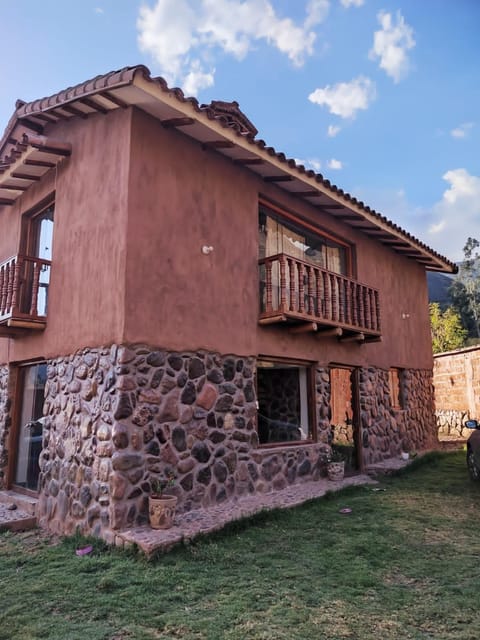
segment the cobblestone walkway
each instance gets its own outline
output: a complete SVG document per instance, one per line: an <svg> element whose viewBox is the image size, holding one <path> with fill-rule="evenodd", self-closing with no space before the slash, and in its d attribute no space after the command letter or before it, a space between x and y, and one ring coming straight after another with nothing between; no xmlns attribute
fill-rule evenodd
<svg viewBox="0 0 480 640"><path fill-rule="evenodd" d="M320 497L329 491L337 491L347 486L371 484L376 484L375 480L366 475L357 475L338 482L332 482L325 479L293 485L281 490L266 494L241 497L233 501L227 501L216 506L204 509L194 510L176 516L174 527L167 530L153 530L148 526L136 527L116 533L114 541L116 545L122 547L136 544L147 556L157 551L165 552L181 542L187 542L200 535L220 530L230 522L251 516L261 511L292 507L303 503L311 499Z"/></svg>

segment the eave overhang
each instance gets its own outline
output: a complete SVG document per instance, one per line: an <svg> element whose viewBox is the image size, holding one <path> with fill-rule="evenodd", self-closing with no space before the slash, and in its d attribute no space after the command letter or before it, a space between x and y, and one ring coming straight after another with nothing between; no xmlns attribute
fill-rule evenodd
<svg viewBox="0 0 480 640"><path fill-rule="evenodd" d="M26 132L41 133L46 127L71 118L88 118L94 114L105 114L113 110L134 106L157 118L165 128L174 128L198 142L204 150L213 149L234 163L255 173L267 184L274 184L289 194L303 200L383 244L398 253L414 260L429 270L454 273L457 269L456 265L374 210L314 172L284 155L239 127L207 105L200 105L195 98L186 98L180 88L169 88L164 78L152 78L148 69L141 65L103 75L49 97L28 103L19 102L0 143L0 156L17 145Z"/></svg>
<svg viewBox="0 0 480 640"><path fill-rule="evenodd" d="M56 141L43 136L23 134L20 141L16 141L12 144L8 154L0 160L0 205L13 205L18 198L34 184L39 181L51 169L71 154L71 145Z"/></svg>

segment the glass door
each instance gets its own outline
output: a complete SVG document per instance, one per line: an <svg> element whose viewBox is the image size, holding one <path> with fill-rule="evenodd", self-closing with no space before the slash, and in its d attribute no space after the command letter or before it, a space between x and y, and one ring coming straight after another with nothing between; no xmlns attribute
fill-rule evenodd
<svg viewBox="0 0 480 640"><path fill-rule="evenodd" d="M17 434L17 444L15 465L14 484L23 488L38 491L39 470L39 457L42 449L43 427L43 410L47 363L40 363L31 366L21 367L19 381L22 386L21 395L20 417Z"/></svg>

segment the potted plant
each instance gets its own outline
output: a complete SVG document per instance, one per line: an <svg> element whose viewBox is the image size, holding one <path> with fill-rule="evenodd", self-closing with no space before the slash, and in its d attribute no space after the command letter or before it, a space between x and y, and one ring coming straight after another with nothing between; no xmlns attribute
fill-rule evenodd
<svg viewBox="0 0 480 640"><path fill-rule="evenodd" d="M330 452L327 457L327 471L328 479L332 481L339 481L344 478L345 464L345 457L341 450L338 449L333 445Z"/></svg>
<svg viewBox="0 0 480 640"><path fill-rule="evenodd" d="M149 496L149 512L150 526L154 529L166 529L171 527L173 523L177 501L177 496L165 493L165 490L174 486L175 482L175 475L172 471L168 471L163 477L153 478L150 483L151 487L151 492Z"/></svg>

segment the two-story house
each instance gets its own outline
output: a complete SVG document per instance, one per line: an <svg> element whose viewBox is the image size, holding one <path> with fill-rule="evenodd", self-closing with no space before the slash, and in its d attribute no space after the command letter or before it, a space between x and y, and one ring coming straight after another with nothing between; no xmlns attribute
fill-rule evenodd
<svg viewBox="0 0 480 640"><path fill-rule="evenodd" d="M207 506L244 494L270 491L319 476L326 445L340 442L348 452L351 471L406 450L431 447L436 441L426 270L453 272L456 266L374 210L258 139L257 131L235 102L201 105L139 65L105 75L31 103L18 102L0 145L0 486L36 496L39 524L61 533L79 530L112 539L112 531L144 521L151 477L173 467L180 509Z"/></svg>

